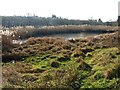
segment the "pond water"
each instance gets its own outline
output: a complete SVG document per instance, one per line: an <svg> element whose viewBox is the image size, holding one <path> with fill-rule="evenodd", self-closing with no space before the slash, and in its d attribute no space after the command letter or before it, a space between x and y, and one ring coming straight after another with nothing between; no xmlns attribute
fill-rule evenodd
<svg viewBox="0 0 120 90"><path fill-rule="evenodd" d="M33 37L60 37L61 37L67 40L71 39L75 39L82 38L89 36L93 36L101 34L106 34L102 32L88 32L90 33L86 32L81 32L79 33L63 33L57 34L47 35L43 35L39 34L41 35L37 34L36 36L34 34ZM21 39L23 40L20 39L18 40L13 40L13 44L22 44L26 42L26 39Z"/></svg>
<svg viewBox="0 0 120 90"><path fill-rule="evenodd" d="M67 40L74 38L76 39L79 38L83 38L89 36L93 36L101 34L104 34L102 33L86 33L80 32L82 33L69 33L61 34L49 35L45 37L61 37L66 39Z"/></svg>

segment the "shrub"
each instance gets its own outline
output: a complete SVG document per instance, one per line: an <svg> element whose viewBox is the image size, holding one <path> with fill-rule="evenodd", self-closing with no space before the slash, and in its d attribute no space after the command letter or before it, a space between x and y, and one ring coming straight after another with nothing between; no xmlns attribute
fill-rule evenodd
<svg viewBox="0 0 120 90"><path fill-rule="evenodd" d="M10 36L2 35L2 51L3 53L9 51L10 51L11 47L12 48L16 46L12 43L12 37Z"/></svg>

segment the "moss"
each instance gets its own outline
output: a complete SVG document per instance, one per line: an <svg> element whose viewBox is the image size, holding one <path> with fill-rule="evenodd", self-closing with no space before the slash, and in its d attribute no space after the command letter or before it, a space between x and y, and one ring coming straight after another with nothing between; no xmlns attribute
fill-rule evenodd
<svg viewBox="0 0 120 90"><path fill-rule="evenodd" d="M105 78L110 79L120 77L120 64L116 65L114 68L110 68L106 70L104 74L105 76Z"/></svg>
<svg viewBox="0 0 120 90"><path fill-rule="evenodd" d="M111 58L113 54L114 56L117 51L117 48L105 48L107 49L102 49L98 51L96 51L93 53L93 57L91 61L92 66L93 65L100 66L104 66L108 65L109 67L110 64L113 65L119 62L116 61L118 61L118 57L120 56L116 56L116 58ZM107 67L106 66L106 68L107 68Z"/></svg>
<svg viewBox="0 0 120 90"><path fill-rule="evenodd" d="M79 66L78 69L81 70L91 70L92 68L92 67L83 61L81 61Z"/></svg>
<svg viewBox="0 0 120 90"><path fill-rule="evenodd" d="M118 86L119 88L118 84L119 85L118 81L120 80L118 78L114 78L111 80L106 79L102 78L101 78L97 80L93 80L89 78L86 78L88 79L84 79L82 82L82 84L81 88L92 88L93 89L94 88L99 89L100 88L109 89L113 88L114 89Z"/></svg>
<svg viewBox="0 0 120 90"><path fill-rule="evenodd" d="M99 71L95 72L96 73L92 76L97 80L98 80L105 77L104 76L104 75L102 71Z"/></svg>

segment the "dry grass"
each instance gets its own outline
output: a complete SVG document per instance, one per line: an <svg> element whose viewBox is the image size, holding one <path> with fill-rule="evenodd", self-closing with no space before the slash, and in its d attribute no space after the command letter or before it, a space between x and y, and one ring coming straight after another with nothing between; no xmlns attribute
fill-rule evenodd
<svg viewBox="0 0 120 90"><path fill-rule="evenodd" d="M16 47L17 46L12 43L13 41L12 42L13 38L10 36L2 35L2 51L3 53L9 51L11 51L9 50Z"/></svg>
<svg viewBox="0 0 120 90"><path fill-rule="evenodd" d="M23 57L31 56L43 53L53 53L58 54L62 53L66 54L64 53L68 54L68 50L70 54L71 50L71 48L75 47L75 45L71 43L70 42L65 40L62 38L54 38L50 37L46 38L48 37L44 37L42 38L29 38L25 44L18 46L15 48L10 48L12 49L8 51L4 49L4 50L7 52L3 54L3 60L4 62L12 60L19 60Z"/></svg>
<svg viewBox="0 0 120 90"><path fill-rule="evenodd" d="M98 25L100 26L96 25L98 26L94 25L70 25L66 26L49 26L43 29L50 30L112 30L110 31L114 30L117 30L118 27L108 26Z"/></svg>
<svg viewBox="0 0 120 90"><path fill-rule="evenodd" d="M62 38L45 37L39 38L29 38L27 41L27 42L20 46L17 46L17 48L13 48L12 44L13 45L10 41L12 39L8 38L11 39L7 42L4 42L4 45L10 45L5 48L9 47L14 49L7 51L7 50L3 48L3 50L7 52L5 55L5 57L6 57L9 59L15 57L13 58L20 59L18 58L23 57L35 55L42 53L48 53L61 54L59 53L65 54L69 54L69 56L72 52L73 51L77 50L77 51L81 49L79 48L89 47L87 48L92 48L96 49L94 48L110 47L115 47L113 46L117 47L118 46L118 42L117 33L114 33L110 34L100 35L93 37L87 37L84 39L67 40L66 40ZM76 54L77 56L77 52L75 52ZM3 40L6 41L8 40ZM9 56L10 58L8 58ZM8 43L10 44L7 44Z"/></svg>
<svg viewBox="0 0 120 90"><path fill-rule="evenodd" d="M105 32L108 31L117 31L118 27L109 26L105 26L99 25L101 26L95 26L81 25L82 26L78 25L70 25L66 26L49 26L42 28L37 29L39 28L20 28L14 29L14 34L16 39L23 38L21 39L29 38L34 36L38 36L38 32L39 34L39 36L45 36L53 34L66 33L75 33L83 31L86 32L86 31L89 32L87 31L91 32L92 30L92 32L105 31Z"/></svg>
<svg viewBox="0 0 120 90"><path fill-rule="evenodd" d="M118 47L119 45L118 41L119 41L118 37L118 33L117 32L115 33L107 34L103 35L99 35L94 38L93 41L94 42L100 43L99 44L99 45L107 47Z"/></svg>
<svg viewBox="0 0 120 90"><path fill-rule="evenodd" d="M65 50L63 49L68 50L70 50L73 45L69 42L64 40L65 39L59 38L52 38L48 37L50 38L42 37L44 38L32 38L28 39L26 43L25 44L20 46L20 47L13 49L12 53L13 51L14 55L16 52L23 55L33 55L38 54L42 52L49 52L56 51L54 52Z"/></svg>

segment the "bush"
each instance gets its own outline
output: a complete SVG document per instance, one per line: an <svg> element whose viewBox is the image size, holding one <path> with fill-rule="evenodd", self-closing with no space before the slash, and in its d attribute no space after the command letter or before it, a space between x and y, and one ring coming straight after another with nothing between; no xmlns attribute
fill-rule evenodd
<svg viewBox="0 0 120 90"><path fill-rule="evenodd" d="M2 35L2 52L6 52L10 50L12 48L16 46L12 43L12 37L10 36Z"/></svg>

